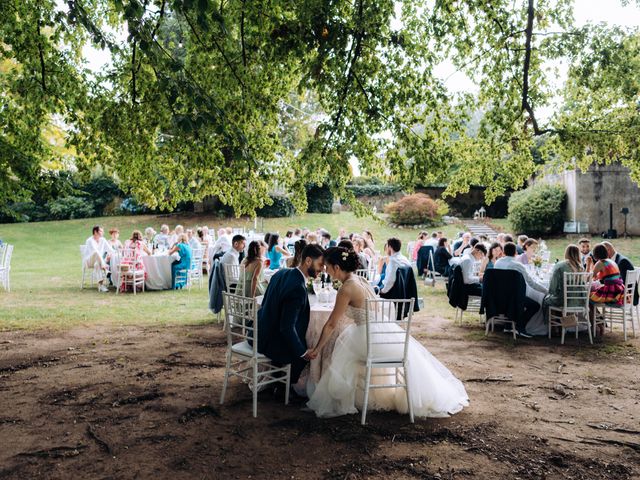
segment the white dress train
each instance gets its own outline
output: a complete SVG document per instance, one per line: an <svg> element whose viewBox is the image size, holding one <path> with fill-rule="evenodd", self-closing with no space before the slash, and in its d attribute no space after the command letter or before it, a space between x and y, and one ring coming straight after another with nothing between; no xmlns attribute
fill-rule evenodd
<svg viewBox="0 0 640 480"><path fill-rule="evenodd" d="M319 417L333 417L348 414L355 414L362 405L363 392L360 386L364 372L363 363L366 359L367 351L366 324L366 310L349 306L345 315L352 320L337 338L329 367L325 369L309 400L307 405ZM410 395L415 417L446 417L460 411L469 404L467 393L462 383L420 343L411 336L408 351L408 379L410 387ZM369 394L368 409L389 411L408 412L406 394L404 388L387 388L383 389L371 389ZM394 383L395 369L389 369L390 378L384 377L372 377L372 383ZM380 351L376 351L376 356L385 354L384 349L402 349L403 345L379 345ZM373 291L363 279L357 281L366 289L368 298L376 297ZM382 372L374 370L373 374ZM395 326L401 331L401 326Z"/></svg>

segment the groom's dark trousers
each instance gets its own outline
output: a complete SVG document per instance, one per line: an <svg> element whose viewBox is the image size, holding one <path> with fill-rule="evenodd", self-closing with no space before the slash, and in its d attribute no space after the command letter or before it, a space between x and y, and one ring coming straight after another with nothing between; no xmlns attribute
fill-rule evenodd
<svg viewBox="0 0 640 480"><path fill-rule="evenodd" d="M274 364L279 365L291 364L291 384L296 383L307 362L302 357L307 350L307 346L305 338L309 322L309 316L310 310L306 286L306 280L300 269L281 269L272 276L264 296L261 307L258 313L258 351L271 359Z"/></svg>

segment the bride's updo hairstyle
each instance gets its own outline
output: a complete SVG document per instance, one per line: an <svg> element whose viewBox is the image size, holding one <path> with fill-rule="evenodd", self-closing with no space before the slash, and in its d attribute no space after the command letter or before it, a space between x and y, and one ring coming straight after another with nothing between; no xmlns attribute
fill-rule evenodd
<svg viewBox="0 0 640 480"><path fill-rule="evenodd" d="M325 263L335 266L339 266L342 271L349 272L353 272L359 268L359 258L353 249L349 249L342 247L333 247L326 250L324 254L324 259Z"/></svg>

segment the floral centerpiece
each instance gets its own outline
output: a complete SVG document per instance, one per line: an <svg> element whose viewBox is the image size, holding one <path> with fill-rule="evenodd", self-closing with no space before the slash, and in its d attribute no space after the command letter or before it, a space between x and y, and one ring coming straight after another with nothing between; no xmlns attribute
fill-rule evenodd
<svg viewBox="0 0 640 480"><path fill-rule="evenodd" d="M532 260L533 265L537 268L541 268L543 264L543 260L541 256L536 255Z"/></svg>

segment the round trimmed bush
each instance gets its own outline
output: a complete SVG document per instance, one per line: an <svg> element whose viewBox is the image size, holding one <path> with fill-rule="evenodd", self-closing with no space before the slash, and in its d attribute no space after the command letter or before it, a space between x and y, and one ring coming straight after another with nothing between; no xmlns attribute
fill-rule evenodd
<svg viewBox="0 0 640 480"><path fill-rule="evenodd" d="M402 225L435 225L441 223L441 217L449 212L446 204L440 200L434 200L429 196L423 193L408 195L395 202L385 205L385 211L389 216L389 220L394 223Z"/></svg>
<svg viewBox="0 0 640 480"><path fill-rule="evenodd" d="M560 185L537 184L523 190L513 193L510 197L508 205L508 218L517 234L523 233L529 235L553 234L562 232L565 219L565 211L567 196L565 189Z"/></svg>

